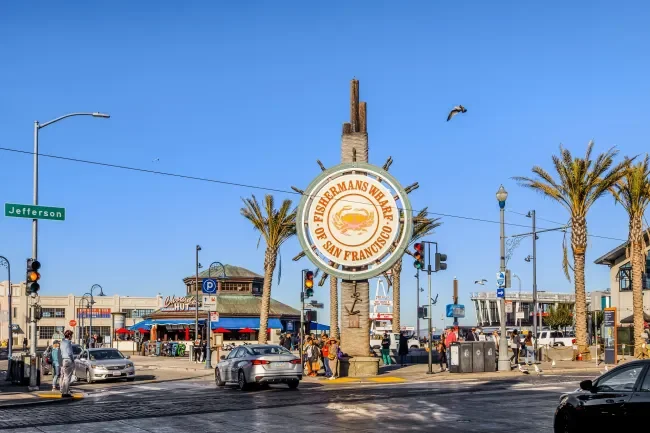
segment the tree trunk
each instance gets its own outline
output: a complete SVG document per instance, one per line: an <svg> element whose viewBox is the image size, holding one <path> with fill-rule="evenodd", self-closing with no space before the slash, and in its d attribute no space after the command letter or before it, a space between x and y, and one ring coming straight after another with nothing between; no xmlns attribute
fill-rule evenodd
<svg viewBox="0 0 650 433"><path fill-rule="evenodd" d="M329 276L330 282L330 336L334 338L339 339L338 312L338 279L332 275Z"/></svg>
<svg viewBox="0 0 650 433"><path fill-rule="evenodd" d="M589 352L589 347L587 339L587 316L586 299L585 276L585 255L587 243L587 225L585 216L574 216L572 219L572 226L571 239L574 262L574 272L576 304L575 305L575 327L578 350L582 355L584 360L590 359Z"/></svg>
<svg viewBox="0 0 650 433"><path fill-rule="evenodd" d="M645 341L643 337L644 328L642 280L645 269L644 244L643 241L642 220L641 215L630 217L629 237L631 254L632 276L633 306L634 338L635 352L636 357L644 350L642 346Z"/></svg>
<svg viewBox="0 0 650 433"><path fill-rule="evenodd" d="M393 300L393 308L392 331L394 333L399 333L401 328L400 315L401 311L400 298L401 274L402 268L402 260L400 260L392 267L392 278Z"/></svg>
<svg viewBox="0 0 650 433"><path fill-rule="evenodd" d="M274 271L276 266L277 254L277 249L267 247L265 254L264 269L264 277L261 309L260 314L260 323L258 339L258 344L267 344L267 336L268 320L270 305L272 280Z"/></svg>

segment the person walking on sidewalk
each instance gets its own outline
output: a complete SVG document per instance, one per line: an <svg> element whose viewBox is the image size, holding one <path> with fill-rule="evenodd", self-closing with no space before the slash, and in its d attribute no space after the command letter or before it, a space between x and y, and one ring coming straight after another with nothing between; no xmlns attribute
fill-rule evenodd
<svg viewBox="0 0 650 433"><path fill-rule="evenodd" d="M405 366L405 359L408 354L408 340L403 332L400 333L399 342L398 353L400 357L400 362L401 366Z"/></svg>
<svg viewBox="0 0 650 433"><path fill-rule="evenodd" d="M439 354L439 356L440 372L444 372L446 370L443 366L443 363L448 369L448 363L446 353L446 349L444 341L444 339L441 339L436 348Z"/></svg>
<svg viewBox="0 0 650 433"><path fill-rule="evenodd" d="M330 362L329 353L331 342L327 335L324 335L323 348L322 346L321 353L324 367L325 371L325 377L329 378L333 375L330 366Z"/></svg>
<svg viewBox="0 0 650 433"><path fill-rule="evenodd" d="M526 361L527 365L531 365L534 361L534 348L532 338L532 333L533 332L529 331L526 336L524 342Z"/></svg>
<svg viewBox="0 0 650 433"><path fill-rule="evenodd" d="M515 365L519 365L519 354L521 342L520 337L517 330L516 329L512 331L510 347L511 347L513 351L513 355L510 359L511 363L513 360Z"/></svg>
<svg viewBox="0 0 650 433"><path fill-rule="evenodd" d="M329 338L328 356L330 365L331 373L332 373L328 380L333 380L338 378L339 374L339 344L337 339L333 337Z"/></svg>
<svg viewBox="0 0 650 433"><path fill-rule="evenodd" d="M458 328L457 325L454 329L450 330L449 331L445 339L444 340L446 352L446 357L448 361L451 361L451 345L454 343L458 341L458 337L457 332L458 332Z"/></svg>
<svg viewBox="0 0 650 433"><path fill-rule="evenodd" d="M62 397L72 397L69 388L74 371L74 356L71 339L73 334L72 330L66 330L64 333L64 339L61 343L60 347L62 362L62 375L60 388Z"/></svg>
<svg viewBox="0 0 650 433"><path fill-rule="evenodd" d="M381 342L381 350L382 360L385 366L387 366L391 365L390 350L390 345L391 341L389 336L387 332L385 332Z"/></svg>
<svg viewBox="0 0 650 433"><path fill-rule="evenodd" d="M59 380L61 377L61 370L63 362L62 353L61 354L60 344L59 340L53 340L53 347L50 356L51 356L53 377L52 384L52 391L55 391L59 386Z"/></svg>

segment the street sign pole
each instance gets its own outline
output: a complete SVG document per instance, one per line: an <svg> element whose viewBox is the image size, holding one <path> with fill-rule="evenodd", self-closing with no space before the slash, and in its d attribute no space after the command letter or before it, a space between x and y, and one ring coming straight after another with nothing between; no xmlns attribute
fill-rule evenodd
<svg viewBox="0 0 650 433"><path fill-rule="evenodd" d="M431 243L427 243L427 252L428 264L427 268L428 280L428 303L429 307L428 316L428 333L427 337L428 345L428 369L427 374L433 374L432 365L432 275L430 247ZM437 250L437 243L436 248Z"/></svg>

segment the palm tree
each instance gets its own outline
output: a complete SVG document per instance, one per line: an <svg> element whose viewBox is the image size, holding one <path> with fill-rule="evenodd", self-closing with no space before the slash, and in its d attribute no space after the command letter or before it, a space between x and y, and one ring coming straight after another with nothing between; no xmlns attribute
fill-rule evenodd
<svg viewBox="0 0 650 433"><path fill-rule="evenodd" d="M585 256L587 245L587 214L592 205L623 177L631 161L627 159L614 166L614 159L619 152L613 147L592 161L593 141L590 140L584 158L573 157L570 151L560 145L560 156L554 155L552 159L558 178L558 182L546 171L537 165L531 170L538 178L518 177L513 178L522 186L533 189L561 204L569 212L571 229L571 245L574 263L576 306L576 338L579 352L588 355L586 313L585 268ZM570 280L567 253L565 248L563 263L566 277Z"/></svg>
<svg viewBox="0 0 650 433"><path fill-rule="evenodd" d="M399 333L401 328L400 317L400 301L401 279L401 273L403 265L403 261L400 259L392 268L393 305L392 332ZM414 219L414 224L413 233L410 244L414 243L418 240L433 233L434 229L442 224L439 218L427 219L427 208L423 208ZM420 290L419 286L416 290Z"/></svg>
<svg viewBox="0 0 650 433"><path fill-rule="evenodd" d="M260 231L260 238L264 238L266 245L264 264L264 276L262 302L260 314L260 324L258 340L259 344L267 344L267 331L271 292L272 279L280 246L296 233L296 209L292 207L292 201L287 199L283 201L279 209L275 209L273 195L265 195L263 210L254 195L250 198L243 198L244 206L240 211L243 216L251 222L255 230Z"/></svg>
<svg viewBox="0 0 650 433"><path fill-rule="evenodd" d="M643 309L643 276L646 266L646 258L643 231L643 216L650 202L650 160L647 154L644 160L630 167L626 172L625 176L615 184L611 191L616 201L624 207L629 217L629 249L631 257L632 273L633 311L635 346L635 356L642 352L642 345L645 341L643 337L644 326Z"/></svg>

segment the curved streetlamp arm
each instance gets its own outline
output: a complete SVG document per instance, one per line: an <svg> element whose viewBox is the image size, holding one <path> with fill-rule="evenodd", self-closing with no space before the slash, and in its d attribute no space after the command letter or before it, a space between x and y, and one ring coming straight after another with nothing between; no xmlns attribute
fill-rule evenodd
<svg viewBox="0 0 650 433"><path fill-rule="evenodd" d="M90 292L91 296L92 295L94 290L97 289L100 291L99 296L105 296L104 292L103 294L103 289L101 285L97 284L95 284L91 287Z"/></svg>
<svg viewBox="0 0 650 433"><path fill-rule="evenodd" d="M227 278L226 272L226 268L225 267L221 262L216 261L212 263L211 263L208 270L208 278L211 278L211 272L213 267L217 267L220 266L223 274L221 278Z"/></svg>
<svg viewBox="0 0 650 433"><path fill-rule="evenodd" d="M89 116L101 118L110 118L110 115L104 113L94 112L77 112L75 113L70 113L40 124L37 121L38 129L41 129L47 126L69 117L80 116Z"/></svg>

